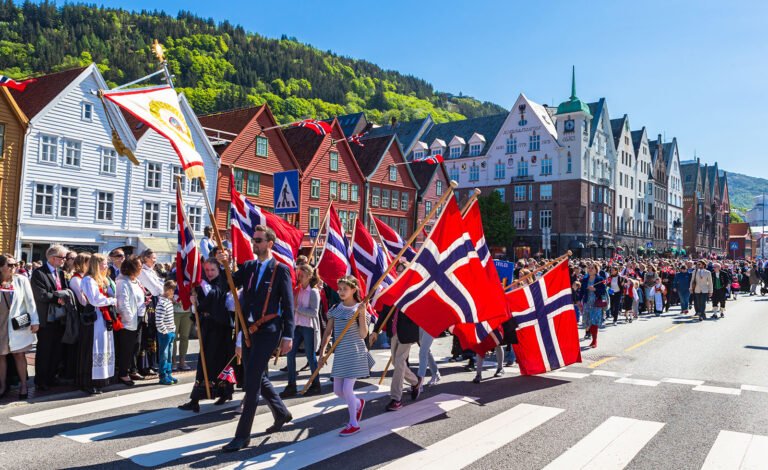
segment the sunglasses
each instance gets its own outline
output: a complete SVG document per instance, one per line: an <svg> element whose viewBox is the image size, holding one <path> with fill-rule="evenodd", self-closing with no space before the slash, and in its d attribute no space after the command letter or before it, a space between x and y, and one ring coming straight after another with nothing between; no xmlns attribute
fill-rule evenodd
<svg viewBox="0 0 768 470"><path fill-rule="evenodd" d="M53 256L54 258L61 259L66 259L66 256Z"/></svg>
<svg viewBox="0 0 768 470"><path fill-rule="evenodd" d="M254 238L252 239L253 243L260 243L264 241L264 239L262 238Z"/></svg>
<svg viewBox="0 0 768 470"><path fill-rule="evenodd" d="M18 263L7 263L6 266L12 268L14 268L18 266Z"/></svg>
<svg viewBox="0 0 768 470"><path fill-rule="evenodd" d="M112 255L109 257L116 258L123 258L126 256L123 254L114 254L116 255Z"/></svg>

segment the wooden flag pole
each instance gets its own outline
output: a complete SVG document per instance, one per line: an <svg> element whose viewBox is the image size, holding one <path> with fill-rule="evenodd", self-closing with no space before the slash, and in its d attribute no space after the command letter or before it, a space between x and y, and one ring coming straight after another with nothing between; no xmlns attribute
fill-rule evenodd
<svg viewBox="0 0 768 470"><path fill-rule="evenodd" d="M393 360L393 356L391 354L379 380L378 385L382 385L382 384L390 366L391 366Z"/></svg>
<svg viewBox="0 0 768 470"><path fill-rule="evenodd" d="M242 312L238 294L232 275L231 267L229 263L225 263L224 267L227 280L231 293L232 292L237 322L239 321L246 347L251 347L250 334ZM207 194L207 190L204 178L199 178L210 221L219 250L224 251L222 239L215 220L214 214Z"/></svg>
<svg viewBox="0 0 768 470"><path fill-rule="evenodd" d="M481 189L475 188L472 195L470 196L468 200L462 208L461 211L462 217L466 216L466 214L474 201L478 198L481 193Z"/></svg>
<svg viewBox="0 0 768 470"><path fill-rule="evenodd" d="M551 261L540 267L536 268L527 275L523 277L513 281L508 287L509 288L519 285L527 281L531 278L537 273L546 270L555 265L559 263L569 257L573 255L570 249L565 254Z"/></svg>
<svg viewBox="0 0 768 470"><path fill-rule="evenodd" d="M321 231L325 226L329 217L330 211L331 206L335 200L335 196L331 196L331 201L329 204L324 217L318 229L318 235L315 239L312 246L310 254L308 258L308 264L312 265L314 258L316 249L321 235Z"/></svg>
<svg viewBox="0 0 768 470"><path fill-rule="evenodd" d="M456 181L450 181L450 187L419 225L408 240L403 246L400 251L380 277L372 286L366 297L360 303L354 314L347 323L328 351L323 358L323 363L326 363L329 358L354 322L357 321L358 315L366 310L366 306L379 286L398 262L408 248L415 239L426 224L428 220L431 220L438 208L446 202L453 194L454 189L459 185ZM301 393L305 394L309 386L315 379L319 373L321 367L317 367L303 389ZM392 308L390 313L394 311Z"/></svg>

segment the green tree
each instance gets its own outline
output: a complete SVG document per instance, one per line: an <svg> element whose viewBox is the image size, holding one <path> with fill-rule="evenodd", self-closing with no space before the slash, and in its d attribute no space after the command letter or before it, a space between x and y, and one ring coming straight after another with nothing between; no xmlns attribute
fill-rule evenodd
<svg viewBox="0 0 768 470"><path fill-rule="evenodd" d="M500 194L496 191L492 191L489 195L478 197L483 224L484 233L489 246L500 247L506 247L511 245L515 232L512 222L510 207L501 198Z"/></svg>

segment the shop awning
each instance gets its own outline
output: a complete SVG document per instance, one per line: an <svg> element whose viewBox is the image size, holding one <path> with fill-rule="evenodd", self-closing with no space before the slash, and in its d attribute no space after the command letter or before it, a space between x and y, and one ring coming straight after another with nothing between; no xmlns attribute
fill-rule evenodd
<svg viewBox="0 0 768 470"><path fill-rule="evenodd" d="M138 242L139 253L147 249L151 249L157 253L175 253L177 250L177 238L148 237L144 238L139 237Z"/></svg>

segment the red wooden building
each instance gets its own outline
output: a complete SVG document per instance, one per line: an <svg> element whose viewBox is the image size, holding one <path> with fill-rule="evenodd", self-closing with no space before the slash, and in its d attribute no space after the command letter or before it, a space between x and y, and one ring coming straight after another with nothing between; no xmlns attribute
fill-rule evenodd
<svg viewBox="0 0 768 470"><path fill-rule="evenodd" d="M352 230L355 217L362 212L365 178L356 161L349 145L338 122L335 118L331 124L332 132L324 136L318 135L310 129L302 127L286 128L283 133L300 166L302 174L300 184L300 207L299 228L305 232L305 246L310 245L309 230L319 227L332 196L336 196L335 206L340 218L348 233Z"/></svg>
<svg viewBox="0 0 768 470"><path fill-rule="evenodd" d="M424 162L411 162L410 167L419 188L418 194L416 215L414 224L419 224L439 201L447 190L449 190L449 179L447 171L444 164L431 165ZM429 221L425 227L426 232L430 232L436 221L440 211L439 209L433 218ZM424 239L423 234L419 234L417 241L422 243Z"/></svg>
<svg viewBox="0 0 768 470"><path fill-rule="evenodd" d="M235 181L239 191L255 204L272 211L274 190L273 173L299 169L299 164L279 127L262 132L262 129L278 126L267 104L261 106L233 110L199 117L200 122L221 159L221 164L218 176L215 209L216 222L220 230L227 229L230 204L230 191L229 186L230 176L234 171Z"/></svg>
<svg viewBox="0 0 768 470"><path fill-rule="evenodd" d="M369 226L373 226L368 219L368 211L398 232L403 239L407 239L413 231L418 188L414 176L404 158L399 141L396 135L379 136L361 140L363 145L351 144L358 164L366 178L365 190L362 209L365 214L364 220L368 220Z"/></svg>

